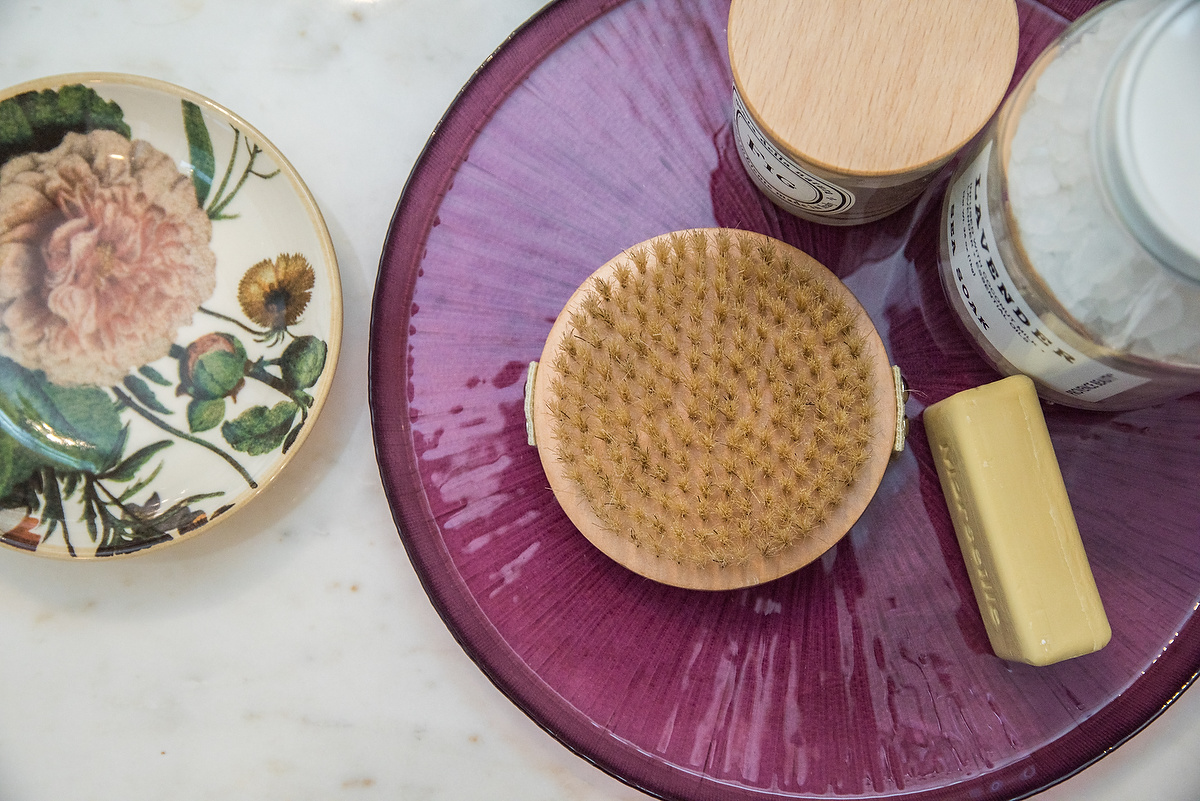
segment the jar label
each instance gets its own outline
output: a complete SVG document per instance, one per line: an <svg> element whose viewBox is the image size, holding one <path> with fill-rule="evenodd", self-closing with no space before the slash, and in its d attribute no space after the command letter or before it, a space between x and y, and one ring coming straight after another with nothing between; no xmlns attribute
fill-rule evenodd
<svg viewBox="0 0 1200 801"><path fill-rule="evenodd" d="M1085 355L1065 342L1039 318L1018 291L995 245L996 240L990 218L987 197L988 168L992 147L990 141L949 190L949 209L944 222L947 228L951 267L958 291L970 315L969 320L1002 356L1018 370L1059 391L1087 402L1099 402L1145 383L1148 379L1121 371Z"/></svg>
<svg viewBox="0 0 1200 801"><path fill-rule="evenodd" d="M756 184L778 204L789 211L832 216L846 212L855 204L855 198L852 192L810 173L779 149L751 117L736 87L733 93L734 108L733 129L739 155L744 166Z"/></svg>

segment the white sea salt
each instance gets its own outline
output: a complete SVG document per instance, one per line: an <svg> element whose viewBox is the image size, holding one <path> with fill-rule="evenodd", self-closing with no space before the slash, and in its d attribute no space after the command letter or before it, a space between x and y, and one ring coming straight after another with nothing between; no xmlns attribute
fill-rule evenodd
<svg viewBox="0 0 1200 801"><path fill-rule="evenodd" d="M1036 271L1066 309L1108 347L1157 360L1200 366L1200 282L1192 281L1161 265L1140 246L1107 203L1094 152L1093 132L1106 72L1118 49L1146 14L1162 4L1162 0L1125 0L1110 6L1078 40L1066 46L1041 74L1017 125L1008 166L1010 203L1025 252Z"/></svg>

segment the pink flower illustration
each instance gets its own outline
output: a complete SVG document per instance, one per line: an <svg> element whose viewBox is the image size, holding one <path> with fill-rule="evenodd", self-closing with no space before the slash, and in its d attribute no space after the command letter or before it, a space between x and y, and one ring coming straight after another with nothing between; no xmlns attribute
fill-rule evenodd
<svg viewBox="0 0 1200 801"><path fill-rule="evenodd" d="M130 371L166 355L180 327L189 323L199 306L214 290L216 258L209 246L212 222L197 204L191 178L178 170L170 157L143 141L131 141L111 131L94 131L86 135L71 133L52 151L15 157L0 168L0 353L30 369L43 370L50 381L60 385L116 385Z"/></svg>

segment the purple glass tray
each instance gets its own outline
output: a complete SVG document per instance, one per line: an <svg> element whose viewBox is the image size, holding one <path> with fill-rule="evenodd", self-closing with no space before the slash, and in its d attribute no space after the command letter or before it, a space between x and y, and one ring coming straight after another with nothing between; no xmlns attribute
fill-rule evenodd
<svg viewBox="0 0 1200 801"><path fill-rule="evenodd" d="M916 203L880 223L846 230L809 225L778 211L754 189L738 163L729 127L730 83L723 37L728 0L560 0L529 22L483 66L448 112L409 179L385 245L375 297L371 344L371 405L381 475L404 543L433 603L469 655L508 697L566 746L626 782L660 798L733 801L790 798L1012 799L1032 794L1089 765L1138 731L1187 686L1200 666L1200 635L1193 612L1200 594L1200 397L1130 413L1100 414L1048 408L1048 423L1114 635L1102 652L1043 669L1009 663L992 656L918 417L923 406L998 377L972 350L945 301L936 270L936 241L946 174ZM587 275L622 249L664 231L716 224L772 234L809 252L843 278L866 306L913 390L909 449L891 465L876 498L848 537L812 566L759 588L725 593L690 592L651 583L604 557L573 528L554 500L534 449L525 444L523 378L565 300ZM1021 72L1068 21L1093 2L1021 2Z"/></svg>

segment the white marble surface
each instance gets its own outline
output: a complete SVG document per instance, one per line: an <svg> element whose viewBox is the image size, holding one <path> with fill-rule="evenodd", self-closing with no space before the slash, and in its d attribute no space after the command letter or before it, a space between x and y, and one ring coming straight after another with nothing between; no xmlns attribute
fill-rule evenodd
<svg viewBox="0 0 1200 801"><path fill-rule="evenodd" d="M3 801L199 799L430 799L615 800L644 798L569 753L513 707L463 654L428 603L396 535L375 466L367 407L366 368L370 301L381 245L406 176L438 118L479 63L540 5L540 0L90 0L86 2L5 0L0 6L0 85L62 72L100 70L139 73L190 87L242 115L273 141L302 173L327 218L342 268L346 312L342 355L332 397L307 444L271 489L227 523L196 539L127 560L75 565L0 551L0 797ZM1040 797L1053 801L1136 799L1195 801L1200 783L1200 693L1192 692L1116 754Z"/></svg>

